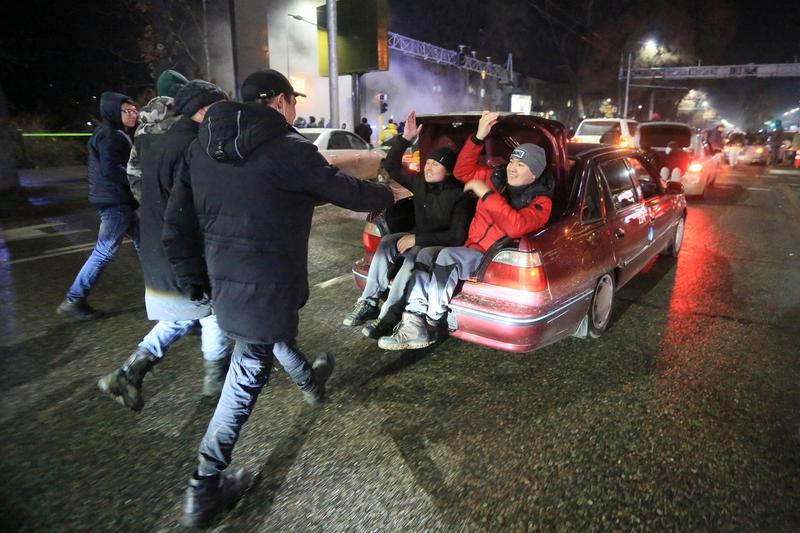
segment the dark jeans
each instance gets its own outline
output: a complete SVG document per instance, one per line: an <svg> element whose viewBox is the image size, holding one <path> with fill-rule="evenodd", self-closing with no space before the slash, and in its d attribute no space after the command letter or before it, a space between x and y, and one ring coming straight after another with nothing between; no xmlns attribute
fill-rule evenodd
<svg viewBox="0 0 800 533"><path fill-rule="evenodd" d="M138 254L139 248L139 221L138 214L132 207L124 205L97 209L101 220L96 244L91 254L79 272L67 293L67 297L72 299L85 298L101 274L106 265L113 259L125 234L130 235Z"/></svg>
<svg viewBox="0 0 800 533"><path fill-rule="evenodd" d="M269 344L251 344L237 340L231 359L230 365L217 407L200 444L198 472L201 476L215 475L223 470L230 464L233 450L242 428L251 413L260 392L268 382L274 356L293 382L300 386L307 384L312 376L311 368L306 358L294 342Z"/></svg>

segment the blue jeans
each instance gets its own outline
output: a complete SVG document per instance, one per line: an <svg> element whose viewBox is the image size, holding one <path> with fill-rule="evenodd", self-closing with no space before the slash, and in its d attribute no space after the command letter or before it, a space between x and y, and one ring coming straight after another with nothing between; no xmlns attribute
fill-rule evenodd
<svg viewBox="0 0 800 533"><path fill-rule="evenodd" d="M138 213L128 205L120 205L97 209L101 219L97 241L91 254L78 274L67 293L67 297L71 299L85 298L105 267L114 257L125 234L132 238L137 254L139 250L139 222Z"/></svg>
<svg viewBox="0 0 800 533"><path fill-rule="evenodd" d="M154 356L159 359L163 358L172 344L187 334L195 324L196 320L183 320L179 321L159 321L137 346L148 351ZM227 356L228 345L229 341L218 325L216 315L211 315L198 320L201 327L201 350L206 361L217 361Z"/></svg>
<svg viewBox="0 0 800 533"><path fill-rule="evenodd" d="M199 447L199 457L198 472L200 476L209 476L217 474L223 470L230 464L233 450L242 428L249 416L260 392L268 382L274 356L293 382L300 386L308 384L312 376L311 368L306 358L293 341L270 344L252 344L237 340L231 359L230 365L217 407Z"/></svg>

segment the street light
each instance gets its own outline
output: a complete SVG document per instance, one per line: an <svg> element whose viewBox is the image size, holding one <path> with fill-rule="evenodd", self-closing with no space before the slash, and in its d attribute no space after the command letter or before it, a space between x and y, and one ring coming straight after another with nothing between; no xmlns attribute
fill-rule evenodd
<svg viewBox="0 0 800 533"><path fill-rule="evenodd" d="M625 96L623 112L623 118L628 118L628 113L629 93L631 77L632 57L632 51L628 50L627 70ZM658 50L658 44L653 38L646 41L635 41L633 42L644 43L644 50L654 56ZM622 57L620 61L622 64Z"/></svg>

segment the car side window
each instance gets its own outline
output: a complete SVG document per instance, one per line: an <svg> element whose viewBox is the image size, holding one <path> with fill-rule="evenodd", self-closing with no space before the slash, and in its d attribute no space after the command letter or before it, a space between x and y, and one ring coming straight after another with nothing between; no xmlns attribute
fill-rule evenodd
<svg viewBox="0 0 800 533"><path fill-rule="evenodd" d="M599 164L598 166L607 184L613 205L615 210L620 210L637 203L638 199L634 183L631 178L629 169L622 159L613 159Z"/></svg>
<svg viewBox="0 0 800 533"><path fill-rule="evenodd" d="M597 178L594 172L591 172L587 179L581 218L582 223L590 223L602 219L603 213L600 201L600 195L597 183Z"/></svg>
<svg viewBox="0 0 800 533"><path fill-rule="evenodd" d="M633 157L631 157L626 160L632 175L635 176L640 188L641 196L645 199L650 198L659 194L663 192L662 191L660 180L652 176L649 170L641 161Z"/></svg>
<svg viewBox="0 0 800 533"><path fill-rule="evenodd" d="M329 138L328 149L333 150L338 150L351 149L351 145L345 133L339 132L333 132Z"/></svg>
<svg viewBox="0 0 800 533"><path fill-rule="evenodd" d="M351 148L358 150L368 150L369 146L360 138L350 133L346 133L347 140L348 140Z"/></svg>

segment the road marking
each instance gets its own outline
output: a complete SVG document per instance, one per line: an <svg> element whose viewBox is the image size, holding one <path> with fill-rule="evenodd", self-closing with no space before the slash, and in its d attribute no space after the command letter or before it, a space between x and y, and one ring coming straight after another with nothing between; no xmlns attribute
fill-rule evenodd
<svg viewBox="0 0 800 533"><path fill-rule="evenodd" d="M800 177L800 170L780 169L772 169L768 171L771 174L785 175L796 176Z"/></svg>
<svg viewBox="0 0 800 533"><path fill-rule="evenodd" d="M765 191L770 192L774 189L770 188L752 187L747 187L746 190L755 191Z"/></svg>
<svg viewBox="0 0 800 533"><path fill-rule="evenodd" d="M0 229L0 238L6 242L26 240L72 234L82 232L87 232L92 230L86 229L59 231L58 230L51 232L43 231L44 228L51 228L65 224L63 222L56 222L6 229Z"/></svg>
<svg viewBox="0 0 800 533"><path fill-rule="evenodd" d="M320 283L314 285L315 288L319 288L324 289L342 282L352 278L352 274L345 274Z"/></svg>
<svg viewBox="0 0 800 533"><path fill-rule="evenodd" d="M15 264L29 262L41 259L47 259L64 255L91 250L93 249L96 243L89 243L85 244L75 245L51 250L41 255L8 261L8 264ZM133 242L129 239L124 239L121 244L126 244Z"/></svg>

